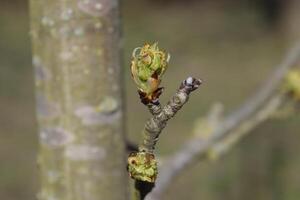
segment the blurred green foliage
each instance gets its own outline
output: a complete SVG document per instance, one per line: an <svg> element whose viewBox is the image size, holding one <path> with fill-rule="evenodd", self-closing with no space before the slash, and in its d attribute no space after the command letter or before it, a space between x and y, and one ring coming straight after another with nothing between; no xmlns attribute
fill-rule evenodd
<svg viewBox="0 0 300 200"><path fill-rule="evenodd" d="M260 10L245 3L227 3L223 1L201 1L171 2L164 4L146 0L124 0L122 9L124 45L124 75L126 83L127 107L127 127L129 136L137 141L141 139L140 133L146 120L149 116L144 106L140 104L135 85L130 77L130 59L132 50L146 41L151 42L158 41L160 46L170 52L172 56L170 67L162 83L165 89L161 102L166 102L176 89L181 81L191 74L204 80L204 86L192 97L190 102L178 116L170 122L163 133L157 148L160 154L166 154L176 150L184 140L191 136L195 120L206 112L213 102L219 101L225 103L227 113L256 90L280 60L289 40L284 28L268 26ZM298 170L300 166L299 149L299 119L299 115L283 120L273 120L256 129L254 133L248 136L225 157L215 162L202 162L187 172L173 185L166 196L169 200L183 199L248 200L252 199L261 200L298 200L300 196L300 177ZM0 200L33 200L37 189L37 168L36 164L37 140L37 131L34 111L33 70L31 65L28 10L27 1L4 1L0 7L0 150Z"/></svg>

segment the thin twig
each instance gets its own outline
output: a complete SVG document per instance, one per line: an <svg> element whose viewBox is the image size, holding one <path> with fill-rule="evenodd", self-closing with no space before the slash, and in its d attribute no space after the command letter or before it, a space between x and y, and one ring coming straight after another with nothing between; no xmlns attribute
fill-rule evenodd
<svg viewBox="0 0 300 200"><path fill-rule="evenodd" d="M213 159L217 158L223 155L235 144L243 137L248 134L256 127L260 124L269 119L271 115L279 109L281 105L285 104L284 103L287 99L284 94L280 94L271 98L270 100L266 102L266 105L251 117L251 120L248 120L243 123L233 131L229 134L222 140L213 145L212 146L209 150L208 155L209 156Z"/></svg>
<svg viewBox="0 0 300 200"><path fill-rule="evenodd" d="M158 98L154 101L150 101L145 104L148 108L152 116L146 123L143 132L143 141L139 148L139 152L145 152L146 154L153 155L153 159L155 154L153 154L155 147L156 143L161 132L166 125L168 120L174 117L177 112L181 109L184 104L188 101L190 93L198 88L203 81L190 77L182 82L179 88L175 94L163 108L161 106ZM138 200L143 200L147 194L151 192L155 184L155 183L144 181L137 179L135 181L135 194L134 198ZM135 159L134 164L136 167L137 163ZM145 165L145 163L142 164Z"/></svg>
<svg viewBox="0 0 300 200"><path fill-rule="evenodd" d="M299 59L300 55L300 45L298 45L289 51L286 57L280 65L275 70L268 80L258 91L253 97L248 100L234 112L226 117L224 119L211 135L207 140L193 138L187 141L179 150L169 157L168 161L161 167L159 176L156 183L156 186L152 192L148 195L147 199L155 200L160 199L161 196L173 180L200 158L205 158L208 152L215 144L219 144L221 143L233 134L235 134L237 129L241 127L250 120L250 121L254 119L259 111L269 104L279 91L280 84L282 84L284 78L291 68L295 66ZM265 120L261 120L256 126ZM253 129L249 129L248 131Z"/></svg>
<svg viewBox="0 0 300 200"><path fill-rule="evenodd" d="M175 94L163 108L163 109L154 104L148 106L150 111L154 116L148 120L145 125L143 132L143 141L139 148L140 151L148 152L153 153L156 143L161 132L167 124L167 121L175 116L176 113L181 109L184 104L188 101L190 93L198 88L202 82L200 80L190 77L181 83L180 87Z"/></svg>
<svg viewBox="0 0 300 200"><path fill-rule="evenodd" d="M138 90L139 95L142 103L147 106L149 111L153 116L158 114L161 113L162 109L162 107L159 98L162 93L164 88L160 87L162 88L158 88L156 92L156 98L149 100L147 98L146 100L144 95L145 95L142 91Z"/></svg>
<svg viewBox="0 0 300 200"><path fill-rule="evenodd" d="M154 116L158 115L159 114L162 112L162 107L159 101L159 99L157 99L156 102L149 102L147 105L148 108L150 113Z"/></svg>
<svg viewBox="0 0 300 200"><path fill-rule="evenodd" d="M154 187L155 184L150 182L141 181L137 180L135 180L134 187L135 191L133 192L135 192L134 196L135 200L144 200L146 196L146 195L150 193Z"/></svg>

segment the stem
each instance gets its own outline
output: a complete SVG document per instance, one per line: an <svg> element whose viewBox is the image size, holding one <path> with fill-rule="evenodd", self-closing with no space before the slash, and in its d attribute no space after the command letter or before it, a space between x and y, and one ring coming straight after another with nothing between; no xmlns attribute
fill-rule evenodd
<svg viewBox="0 0 300 200"><path fill-rule="evenodd" d="M134 191L135 195L134 193L134 200L144 200L147 194L151 192L154 187L154 183L145 182L143 181L135 180Z"/></svg>
<svg viewBox="0 0 300 200"><path fill-rule="evenodd" d="M202 82L197 79L189 77L182 82L178 90L175 94L169 101L165 107L161 108L161 106L158 98L153 101L148 102L144 103L148 108L153 117L147 121L143 132L144 136L143 143L139 147L139 152L134 155L142 155L149 154L154 155L153 152L159 135L163 129L166 125L168 120L175 116L176 113L181 109L184 104L188 101L190 93L198 88ZM137 200L143 200L147 194L151 192L154 187L154 182L140 181L140 176L148 176L150 172L149 173L141 174L141 169L148 170L151 166L146 166L150 164L150 160L146 162L138 162L142 159L136 159L134 163L129 161L129 171L132 175L135 180L135 191L134 198ZM153 171L154 170L158 169L154 166L152 166ZM158 172L156 170L155 179ZM140 97L143 98L143 96ZM132 158L129 159L132 160Z"/></svg>
<svg viewBox="0 0 300 200"><path fill-rule="evenodd" d="M154 116L148 120L145 125L143 132L143 141L139 148L139 151L143 151L153 153L156 143L161 132L167 124L167 121L175 116L176 113L181 109L184 104L188 101L190 93L198 88L202 82L197 79L189 77L182 82L178 90L175 94L169 101L166 106L161 109L160 105L152 104L148 105L150 111Z"/></svg>
<svg viewBox="0 0 300 200"><path fill-rule="evenodd" d="M243 137L247 134L248 134L256 127L264 122L269 119L272 114L276 112L279 108L287 99L284 95L278 95L273 97L267 102L265 106L260 109L255 115L248 120L243 123L241 123L239 127L235 130L227 137L213 145L212 146L211 148L207 150L209 155L213 158L215 158L219 157L223 155L232 147Z"/></svg>

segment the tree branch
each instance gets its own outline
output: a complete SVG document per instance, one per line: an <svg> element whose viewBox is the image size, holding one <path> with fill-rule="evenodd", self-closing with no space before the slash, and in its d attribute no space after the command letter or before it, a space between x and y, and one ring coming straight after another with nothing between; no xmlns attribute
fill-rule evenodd
<svg viewBox="0 0 300 200"><path fill-rule="evenodd" d="M161 132L166 125L168 120L174 117L177 112L181 109L184 104L188 101L190 93L198 88L202 82L200 80L190 77L182 82L178 90L175 94L169 101L162 109L158 106L152 103L151 102L147 105L150 111L154 116L148 120L145 125L143 132L143 137L144 139L142 144L140 145L139 150L146 152L153 153L156 143Z"/></svg>
<svg viewBox="0 0 300 200"><path fill-rule="evenodd" d="M223 155L234 145L243 137L248 134L256 127L265 121L269 119L270 116L280 108L280 106L284 104L285 100L287 100L287 99L283 93L282 95L278 95L271 98L262 109L258 110L258 112L254 114L251 118L243 123L234 130L220 141L213 144L211 148L209 149L207 153L209 158L214 159L215 159Z"/></svg>
<svg viewBox="0 0 300 200"><path fill-rule="evenodd" d="M212 149L222 152L220 149L228 149L234 142L229 143L223 147L221 148L220 144L232 137L239 138L244 134L248 132L268 118L271 112L279 106L282 99L278 97L278 93L280 93L279 88L290 69L298 62L300 55L300 43L295 48L291 49L281 64L277 66L274 72L262 87L258 91L258 92L243 104L231 114L230 114L221 121L218 127L216 127L210 135L210 137L205 140L197 138L192 138L185 143L179 150L169 157L160 170L160 174L157 180L155 189L149 194L147 199L155 200L160 198L163 193L174 179L174 178L178 176L185 170L201 158L205 158L208 152ZM243 129L250 122L251 126L243 130ZM264 114L260 114L265 110L267 110Z"/></svg>
<svg viewBox="0 0 300 200"><path fill-rule="evenodd" d="M147 194L151 192L155 184L157 173L157 161L156 161L153 153L155 148L156 143L161 132L166 125L168 120L174 117L177 112L181 109L184 104L188 101L190 93L198 88L202 82L200 80L190 77L182 82L179 88L175 94L162 109L158 98L153 101L149 101L144 103L148 108L150 112L153 116L146 123L145 127L143 131L144 138L142 143L139 147L139 151L130 154L128 158L128 170L131 176L131 177L135 179L135 200L143 200ZM143 97L141 95L141 100Z"/></svg>

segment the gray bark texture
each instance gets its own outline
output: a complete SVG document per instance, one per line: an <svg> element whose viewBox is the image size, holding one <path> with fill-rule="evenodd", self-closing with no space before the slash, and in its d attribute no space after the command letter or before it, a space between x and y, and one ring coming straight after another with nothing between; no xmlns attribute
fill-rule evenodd
<svg viewBox="0 0 300 200"><path fill-rule="evenodd" d="M121 69L119 59L120 42L119 31L119 16L118 9L119 4L117 0L30 0L31 16L31 35L33 47L33 64L35 69L38 124L39 128L40 150L38 158L41 180L41 189L38 197L42 200L98 200L102 199L117 200L127 200L128 196L124 131L123 102L121 83Z"/></svg>

